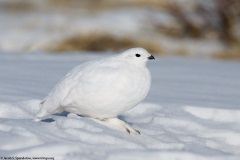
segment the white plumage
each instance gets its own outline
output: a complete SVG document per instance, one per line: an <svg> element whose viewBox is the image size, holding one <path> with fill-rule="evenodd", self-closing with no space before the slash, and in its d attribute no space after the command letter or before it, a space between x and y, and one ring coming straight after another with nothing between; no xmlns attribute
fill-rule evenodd
<svg viewBox="0 0 240 160"><path fill-rule="evenodd" d="M76 67L65 76L54 88L40 104L40 110L36 117L40 118L50 114L60 113L66 111L91 118L97 122L112 128L130 133L141 133L135 130L124 122L116 118L120 114L124 113L139 104L146 96L149 90L151 83L151 76L146 66L147 60L155 58L142 48L134 48L126 51L121 54L103 59L84 63Z"/></svg>

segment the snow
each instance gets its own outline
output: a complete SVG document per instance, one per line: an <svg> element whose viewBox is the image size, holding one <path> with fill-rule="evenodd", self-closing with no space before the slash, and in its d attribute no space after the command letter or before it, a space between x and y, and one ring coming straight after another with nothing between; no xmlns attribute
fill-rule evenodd
<svg viewBox="0 0 240 160"><path fill-rule="evenodd" d="M148 65L152 74L152 86L150 92L145 101L133 109L119 117L129 123L135 128L141 131L142 135L135 136L116 131L96 123L89 119L65 112L61 114L48 116L43 122L36 123L32 120L39 108L39 103L46 95L57 81L73 67L83 62L94 59L98 59L110 55L104 54L72 54L52 55L44 53L23 54L19 53L0 53L0 60L0 152L0 156L11 157L53 157L57 159L115 159L139 159L200 160L238 160L240 153L240 97L240 71L240 63L218 61L168 57L162 58L158 57Z"/></svg>

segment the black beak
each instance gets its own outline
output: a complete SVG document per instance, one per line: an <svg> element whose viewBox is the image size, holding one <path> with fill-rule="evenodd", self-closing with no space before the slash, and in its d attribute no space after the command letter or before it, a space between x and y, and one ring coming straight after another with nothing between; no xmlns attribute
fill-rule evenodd
<svg viewBox="0 0 240 160"><path fill-rule="evenodd" d="M154 59L155 61L154 55L153 57L152 55L147 58L150 60Z"/></svg>

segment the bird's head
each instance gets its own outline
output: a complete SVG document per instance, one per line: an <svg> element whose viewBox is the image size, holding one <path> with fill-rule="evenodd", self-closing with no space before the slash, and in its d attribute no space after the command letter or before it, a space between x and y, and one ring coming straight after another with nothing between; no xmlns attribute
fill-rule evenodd
<svg viewBox="0 0 240 160"><path fill-rule="evenodd" d="M155 59L153 56L144 49L142 48L131 48L133 49L129 49L123 52L121 55L124 59L125 60L130 63L140 66L142 65L146 65L146 64L148 60L152 60Z"/></svg>

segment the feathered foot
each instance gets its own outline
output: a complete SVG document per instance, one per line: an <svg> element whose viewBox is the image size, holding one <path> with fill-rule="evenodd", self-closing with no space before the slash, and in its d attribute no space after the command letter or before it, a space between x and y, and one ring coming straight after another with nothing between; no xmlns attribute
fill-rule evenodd
<svg viewBox="0 0 240 160"><path fill-rule="evenodd" d="M113 129L120 131L125 132L129 134L141 135L140 134L140 132L139 131L134 129L129 125L125 122L117 118L102 119L90 118L93 120L98 123Z"/></svg>

